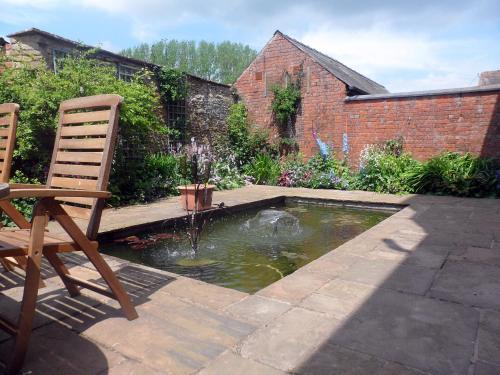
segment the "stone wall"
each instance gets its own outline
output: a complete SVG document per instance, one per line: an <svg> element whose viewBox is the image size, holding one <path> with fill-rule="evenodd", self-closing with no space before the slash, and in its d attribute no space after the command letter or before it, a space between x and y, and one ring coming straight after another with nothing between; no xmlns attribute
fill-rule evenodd
<svg viewBox="0 0 500 375"><path fill-rule="evenodd" d="M479 88L433 92L363 96L348 98L346 85L279 34L275 34L257 57L238 79L234 86L248 108L250 120L260 127L271 130L271 137L276 138L276 127L271 108L273 96L269 85L282 81L285 72L292 73L300 66L303 73L300 108L295 123L296 138L301 152L308 158L319 151L312 135L314 128L321 139L332 146L338 157L348 156L351 164L357 165L361 151L368 144L379 143L402 136L408 150L418 159L426 159L447 150L454 151L467 151L486 156L500 157L500 87ZM343 151L343 142L347 137L348 153Z"/></svg>
<svg viewBox="0 0 500 375"><path fill-rule="evenodd" d="M44 64L50 69L54 69L54 51L58 51L66 53L74 53L78 51L83 51L88 50L92 47L80 45L74 42L57 37L50 37L43 34L34 33L32 34L22 35L10 38L10 44L6 44L6 54L8 58L14 66L24 63ZM104 50L97 50L93 57L116 67L121 64L138 70L149 67L150 64L137 62Z"/></svg>
<svg viewBox="0 0 500 375"><path fill-rule="evenodd" d="M10 47L7 53L8 58L13 62L14 66L24 63L40 64L44 64L49 68L53 67L53 50L70 51L75 48L67 43L66 43L55 40L50 40L40 35L28 35L17 38L10 38Z"/></svg>
<svg viewBox="0 0 500 375"><path fill-rule="evenodd" d="M234 102L230 86L221 84L190 75L187 75L186 118L186 137L188 141L191 137L195 137L198 142L202 142L206 144L216 141L220 136L226 132L226 118L229 112L229 108Z"/></svg>

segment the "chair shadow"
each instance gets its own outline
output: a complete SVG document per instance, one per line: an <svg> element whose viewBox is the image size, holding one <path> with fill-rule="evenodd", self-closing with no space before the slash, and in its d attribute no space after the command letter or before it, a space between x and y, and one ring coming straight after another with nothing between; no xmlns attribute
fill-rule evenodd
<svg viewBox="0 0 500 375"><path fill-rule="evenodd" d="M28 351L22 373L43 374L106 374L111 367L127 360L116 352L102 348L80 334L94 325L111 318L120 318L125 320L117 302L106 297L89 291L83 291L82 295L75 298L71 298L50 265L44 260L42 266L42 274L47 286L40 289L37 301L37 307ZM135 307L149 302L152 294L176 279L159 271L111 259L110 264L131 298ZM13 320L18 316L24 281L24 276L11 272L0 272L0 308L3 315ZM86 267L88 258L76 253L64 255L64 260L70 270L85 273L91 276L88 280L106 287L104 280L94 271ZM14 340L2 331L0 335L0 363L8 361Z"/></svg>

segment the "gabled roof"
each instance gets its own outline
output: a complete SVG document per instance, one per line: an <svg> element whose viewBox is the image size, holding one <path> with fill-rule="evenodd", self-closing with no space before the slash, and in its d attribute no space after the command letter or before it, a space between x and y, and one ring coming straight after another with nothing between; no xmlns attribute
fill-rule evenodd
<svg viewBox="0 0 500 375"><path fill-rule="evenodd" d="M140 65L145 66L153 67L155 65L148 62L128 57L106 50L96 47L88 45L65 38L58 35L54 34L35 28L32 28L6 35L10 38L15 38L32 35L41 35L47 38L55 40L72 45L75 48L79 48L84 50L88 50L96 48L100 54L106 55L123 61L127 61L131 63Z"/></svg>
<svg viewBox="0 0 500 375"><path fill-rule="evenodd" d="M35 28L32 28L6 35L10 38L13 38L32 35L38 34L48 38L69 44L76 48L87 50L97 48L95 47L78 42ZM128 57L106 50L97 47L98 52L102 55L107 55L121 60L122 61L127 61L136 64L146 66L150 68L154 68L161 67L160 65L154 64L146 61ZM217 82L194 75L193 74L185 73L186 75L195 79L205 81L211 84L215 84L221 86L229 87L230 85L225 84ZM1 43L2 38L0 38Z"/></svg>
<svg viewBox="0 0 500 375"><path fill-rule="evenodd" d="M283 37L299 49L311 57L316 62L352 89L356 89L362 93L367 94L381 94L390 92L385 87L357 72L334 59L300 42L288 36L277 30L274 35L278 34Z"/></svg>

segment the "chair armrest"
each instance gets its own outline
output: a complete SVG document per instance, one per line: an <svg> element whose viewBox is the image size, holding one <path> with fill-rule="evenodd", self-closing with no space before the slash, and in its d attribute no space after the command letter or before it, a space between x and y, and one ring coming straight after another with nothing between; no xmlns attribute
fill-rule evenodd
<svg viewBox="0 0 500 375"><path fill-rule="evenodd" d="M40 184L33 184L15 183L9 183L9 186L11 190L14 189L41 189L46 188L46 185Z"/></svg>
<svg viewBox="0 0 500 375"><path fill-rule="evenodd" d="M82 190L68 189L38 188L35 188L33 189L11 189L10 192L6 197L2 198L6 200L20 198L47 198L54 197L52 198L65 197L75 197L98 198L109 198L112 193L105 191Z"/></svg>

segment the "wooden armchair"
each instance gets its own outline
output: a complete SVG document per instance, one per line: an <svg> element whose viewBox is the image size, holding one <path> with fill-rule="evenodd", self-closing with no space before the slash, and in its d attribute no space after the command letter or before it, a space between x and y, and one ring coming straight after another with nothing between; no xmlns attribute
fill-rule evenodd
<svg viewBox="0 0 500 375"><path fill-rule="evenodd" d="M118 300L125 316L130 320L137 318L137 314L128 295L116 276L99 253L96 239L105 198L109 197L111 193L106 192L117 135L119 106L123 98L117 95L99 95L91 97L73 99L61 103L59 113L59 122L51 164L46 185L10 185L10 194L1 200L3 209L21 229L0 231L0 258L11 257L27 257L26 277L21 308L17 324L8 321L4 318L0 319L0 328L15 336L14 350L6 372L11 375L21 368L28 345L36 303L40 273L41 255L45 256L63 281L71 296L79 295L79 286ZM71 275L58 255L59 252L81 251L85 254L108 285L109 289ZM17 198L37 198L31 223L27 222L7 200ZM71 240L52 235L45 230L47 216L54 218L69 236ZM85 234L75 223L74 218L89 220Z"/></svg>
<svg viewBox="0 0 500 375"><path fill-rule="evenodd" d="M19 105L15 103L5 103L0 105L0 182L9 183L12 159L16 138L16 133L19 110Z"/></svg>
<svg viewBox="0 0 500 375"><path fill-rule="evenodd" d="M17 126L19 111L19 105L15 103L5 103L0 105L0 183L8 183L10 179L10 175L12 163L13 153L15 147ZM0 258L0 262L6 270L11 271L16 267L23 269L26 267L25 257L17 257L16 259L10 258Z"/></svg>

